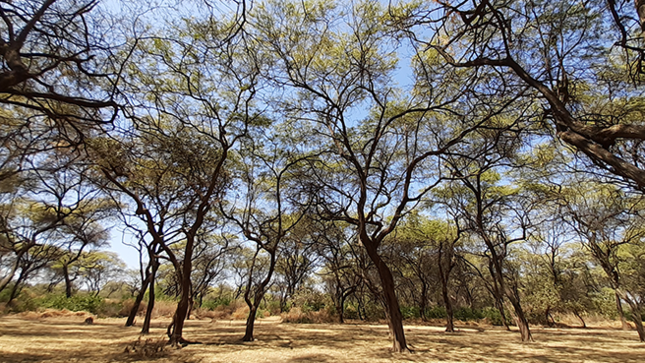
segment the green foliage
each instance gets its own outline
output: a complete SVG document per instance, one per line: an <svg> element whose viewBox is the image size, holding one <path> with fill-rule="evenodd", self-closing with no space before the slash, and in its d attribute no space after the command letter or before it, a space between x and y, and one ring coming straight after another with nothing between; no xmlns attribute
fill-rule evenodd
<svg viewBox="0 0 645 363"><path fill-rule="evenodd" d="M47 295L37 299L36 305L41 308L48 308L61 310L64 309L71 311L86 311L95 314L99 313L105 302L103 298L96 296L85 294L78 294L68 298L64 295L56 294L51 295Z"/></svg>
<svg viewBox="0 0 645 363"><path fill-rule="evenodd" d="M611 288L603 288L599 291L591 294L593 306L595 311L599 314L608 318L612 319L616 319L618 315L616 306L615 293Z"/></svg>
<svg viewBox="0 0 645 363"><path fill-rule="evenodd" d="M425 312L427 318L430 319L441 319L446 318L447 314L445 307L441 306L435 306L431 308L427 308Z"/></svg>
<svg viewBox="0 0 645 363"><path fill-rule="evenodd" d="M417 319L421 316L419 307L415 306L401 306L400 309L404 320L405 319Z"/></svg>
<svg viewBox="0 0 645 363"><path fill-rule="evenodd" d="M37 295L27 287L25 287L20 292L16 298L12 301L9 311L18 313L20 312L37 310L37 306L38 308L35 297ZM0 303L5 303L9 300L13 284L9 284L4 290L0 291Z"/></svg>
<svg viewBox="0 0 645 363"><path fill-rule="evenodd" d="M478 320L483 319L485 316L482 310L473 309L469 307L460 307L454 311L453 315L455 319L463 321L467 321Z"/></svg>
<svg viewBox="0 0 645 363"><path fill-rule="evenodd" d="M496 309L491 307L488 307L481 310L482 319L483 318L485 318L489 320L491 324L498 326L499 326L503 325L504 321L501 314L500 314L499 310Z"/></svg>
<svg viewBox="0 0 645 363"><path fill-rule="evenodd" d="M205 309L212 310L213 310L220 306L230 306L230 305L233 301L231 297L227 296L223 296L210 300L206 300L203 302L201 307Z"/></svg>
<svg viewBox="0 0 645 363"><path fill-rule="evenodd" d="M301 289L293 298L293 304L301 309L303 313L322 310L326 305L333 305L329 300L329 296L319 291L310 289Z"/></svg>

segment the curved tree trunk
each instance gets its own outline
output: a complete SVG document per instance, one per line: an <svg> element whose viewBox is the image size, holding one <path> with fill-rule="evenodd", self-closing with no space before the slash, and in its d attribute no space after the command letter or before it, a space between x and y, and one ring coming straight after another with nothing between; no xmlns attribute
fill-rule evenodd
<svg viewBox="0 0 645 363"><path fill-rule="evenodd" d="M339 322L340 324L344 324L344 312L345 294L343 293L341 293L338 304L337 305L337 311L339 318Z"/></svg>
<svg viewBox="0 0 645 363"><path fill-rule="evenodd" d="M632 310L632 317L634 321L639 337L640 342L645 342L645 328L644 328L640 311L636 311Z"/></svg>
<svg viewBox="0 0 645 363"><path fill-rule="evenodd" d="M155 302L155 282L156 274L159 264L156 259L152 267L150 276L149 287L149 298L143 325L142 327L141 334L149 334L152 313L154 308Z"/></svg>
<svg viewBox="0 0 645 363"><path fill-rule="evenodd" d="M257 312L257 308L256 304L252 304L254 305L250 308L249 314L247 318L245 333L244 338L243 336L242 341L254 341L254 324Z"/></svg>
<svg viewBox="0 0 645 363"><path fill-rule="evenodd" d="M575 316L580 320L582 324L582 328L587 328L586 323L582 317L577 310L575 310L573 311Z"/></svg>
<svg viewBox="0 0 645 363"><path fill-rule="evenodd" d="M390 335L393 340L393 352L410 352L406 342L402 321L403 320L395 290L394 280L390 270L374 249L368 249L368 254L374 263L377 269L380 278L383 291L383 297L390 331Z"/></svg>
<svg viewBox="0 0 645 363"><path fill-rule="evenodd" d="M186 251L191 251L184 258L183 266L181 276L181 286L180 298L171 324L168 329L169 333L169 340L168 344L174 346L178 346L190 343L183 338L183 329L185 321L187 317L190 303L190 297L191 293L190 288L191 282L190 278L192 270L192 244L190 240L191 245L185 248Z"/></svg>
<svg viewBox="0 0 645 363"><path fill-rule="evenodd" d="M19 288L25 278L25 274L21 271L18 278L13 286L11 291L10 296L6 304L7 306L11 306L12 302L16 298L18 294Z"/></svg>
<svg viewBox="0 0 645 363"><path fill-rule="evenodd" d="M450 300L448 292L447 284L442 280L442 294L446 311L446 332L455 332L454 325L454 315L452 307L452 303Z"/></svg>
<svg viewBox="0 0 645 363"><path fill-rule="evenodd" d="M251 270L247 284L247 288L245 294L245 301L249 309L249 314L247 318L245 333L244 337L241 339L244 341L253 341L254 324L258 308L266 292L267 287L270 282L275 269L276 257L276 250L266 250L270 255L270 261L266 277L256 286L255 292L253 295L253 301L251 301L251 290L253 274ZM257 258L257 253L261 250L258 249L253 259Z"/></svg>
<svg viewBox="0 0 645 363"><path fill-rule="evenodd" d="M625 293L623 293L623 299L627 302L630 307L631 311L631 316L636 328L639 338L640 342L645 342L645 331L642 320L641 311L639 305L635 302Z"/></svg>
<svg viewBox="0 0 645 363"><path fill-rule="evenodd" d="M616 290L615 294L616 304L617 311L621 322L621 329L624 330L630 330L630 328L626 321L625 316L620 297L618 292Z"/></svg>
<svg viewBox="0 0 645 363"><path fill-rule="evenodd" d="M532 342L533 340L528 321L524 313L520 303L518 299L508 297L513 307L516 318L516 322L521 334L521 340L524 342Z"/></svg>
<svg viewBox="0 0 645 363"><path fill-rule="evenodd" d="M138 312L141 303L144 297L146 291L150 282L151 273L149 268L146 275L146 277L143 282L140 290L129 313L128 318L125 324L126 327L134 325L134 321Z"/></svg>

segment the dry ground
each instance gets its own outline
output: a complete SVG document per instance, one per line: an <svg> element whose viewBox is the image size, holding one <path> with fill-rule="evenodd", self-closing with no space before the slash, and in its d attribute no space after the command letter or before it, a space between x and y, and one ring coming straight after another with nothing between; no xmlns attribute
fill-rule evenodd
<svg viewBox="0 0 645 363"><path fill-rule="evenodd" d="M521 344L517 332L508 332L498 328L474 329L463 327L459 333L445 334L443 328L427 326L406 326L407 338L416 351L412 354L394 354L389 349L386 325L283 324L277 317L260 320L256 325L256 342L245 343L240 342L244 329L243 321L214 321L206 320L188 321L184 336L188 339L202 341L201 345L191 345L179 350L166 347L163 352L152 358L140 352L147 339L149 347L159 341L163 347L165 327L169 320L154 320L151 335L141 340L133 353L131 348L138 339L138 327L124 328L124 319L96 319L93 325L83 325L84 316L33 318L22 316L0 316L0 363L27 362L139 362L276 362L285 363L308 362L526 362L645 362L645 344L638 343L636 333L610 329L533 329L535 343Z"/></svg>

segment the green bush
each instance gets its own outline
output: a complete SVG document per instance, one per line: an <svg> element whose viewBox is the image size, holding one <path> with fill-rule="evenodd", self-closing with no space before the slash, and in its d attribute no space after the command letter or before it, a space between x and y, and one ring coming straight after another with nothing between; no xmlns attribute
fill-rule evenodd
<svg viewBox="0 0 645 363"><path fill-rule="evenodd" d="M232 299L231 298L226 296L222 296L212 300L204 300L201 307L205 309L212 310L213 310L220 306L228 306L232 303Z"/></svg>
<svg viewBox="0 0 645 363"><path fill-rule="evenodd" d="M430 308L426 308L425 313L427 318L430 319L441 319L446 318L447 314L446 309L442 306L437 306Z"/></svg>
<svg viewBox="0 0 645 363"><path fill-rule="evenodd" d="M29 287L25 287L18 293L17 297L15 297L10 306L7 307L7 311L10 311L16 313L27 311L32 311L38 308L36 300L34 298L35 294ZM8 287L0 293L0 303L4 303L8 302L10 295L11 291L11 287Z"/></svg>
<svg viewBox="0 0 645 363"><path fill-rule="evenodd" d="M122 317L120 313L123 309L123 301L118 302L114 301L104 301L97 309L96 314L100 317Z"/></svg>
<svg viewBox="0 0 645 363"><path fill-rule="evenodd" d="M420 310L418 307L414 306L401 306L401 312L404 320L405 319L411 319L420 318Z"/></svg>
<svg viewBox="0 0 645 363"><path fill-rule="evenodd" d="M104 304L104 299L100 297L86 294L78 294L68 298L64 295L47 295L37 300L37 306L43 308L48 308L61 310L64 309L72 311L86 311L95 314L97 314Z"/></svg>
<svg viewBox="0 0 645 363"><path fill-rule="evenodd" d="M344 318L347 319L353 319L357 320L360 318L359 315L357 306L354 304L346 304L344 308Z"/></svg>
<svg viewBox="0 0 645 363"><path fill-rule="evenodd" d="M488 307L481 310L482 316L483 318L487 318L493 325L500 326L504 324L504 322L500 313L499 310L496 309L492 307Z"/></svg>
<svg viewBox="0 0 645 363"><path fill-rule="evenodd" d="M481 310L473 309L469 307L460 307L454 311L453 315L455 319L463 321L467 321L483 319L485 316Z"/></svg>

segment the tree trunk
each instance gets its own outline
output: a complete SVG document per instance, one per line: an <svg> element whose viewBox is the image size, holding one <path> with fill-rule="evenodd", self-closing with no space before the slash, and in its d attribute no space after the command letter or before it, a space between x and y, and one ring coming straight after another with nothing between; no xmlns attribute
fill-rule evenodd
<svg viewBox="0 0 645 363"><path fill-rule="evenodd" d="M516 323L519 329L521 334L521 338L522 342L532 342L533 340L532 335L530 331L528 320L527 320L522 308L520 302L518 298L509 296L509 299L513 307L516 318Z"/></svg>
<svg viewBox="0 0 645 363"><path fill-rule="evenodd" d="M402 321L403 320L395 290L394 280L390 270L374 249L368 249L368 253L375 265L379 274L383 291L383 295L388 323L393 341L393 352L410 352L406 342Z"/></svg>
<svg viewBox="0 0 645 363"><path fill-rule="evenodd" d="M138 312L141 303L144 297L146 291L150 282L150 271L149 269L147 275L142 284L142 285L138 295L137 296L131 309L127 320L125 324L126 327L132 326L134 325L134 321Z"/></svg>
<svg viewBox="0 0 645 363"><path fill-rule="evenodd" d="M63 264L63 272L65 284L65 289L67 299L72 297L72 290L71 281L69 275L68 266L67 264Z"/></svg>
<svg viewBox="0 0 645 363"><path fill-rule="evenodd" d="M194 307L194 300L191 296L191 298L189 298L188 311L186 316L186 320L190 320L191 319L191 315Z"/></svg>
<svg viewBox="0 0 645 363"><path fill-rule="evenodd" d="M254 341L254 335L253 337L254 329L254 324L257 311L257 304L253 304L250 308L249 314L247 318L245 334L243 338L242 337L242 341Z"/></svg>
<svg viewBox="0 0 645 363"><path fill-rule="evenodd" d="M580 320L582 324L582 328L587 328L586 323L582 317L577 310L574 310L574 315Z"/></svg>
<svg viewBox="0 0 645 363"><path fill-rule="evenodd" d="M145 316L144 321L141 332L141 334L149 334L151 320L151 316L154 308L155 302L155 282L156 274L159 264L156 259L152 267L149 283L149 298Z"/></svg>
<svg viewBox="0 0 645 363"><path fill-rule="evenodd" d="M346 294L342 293L341 294L339 305L337 309L339 316L339 322L340 324L344 324L344 309L345 299L345 295Z"/></svg>
<svg viewBox="0 0 645 363"><path fill-rule="evenodd" d="M639 337L640 342L645 342L645 330L644 328L640 311L632 309L632 318L634 321Z"/></svg>
<svg viewBox="0 0 645 363"><path fill-rule="evenodd" d="M452 304L449 297L447 285L447 282L442 280L442 294L446 311L446 332L455 332L454 327L454 322Z"/></svg>
<svg viewBox="0 0 645 363"><path fill-rule="evenodd" d="M11 291L10 296L6 304L7 306L11 306L11 304L18 294L19 288L20 285L25 278L24 274L21 271L21 273L13 286Z"/></svg>
<svg viewBox="0 0 645 363"><path fill-rule="evenodd" d="M428 321L426 309L427 311L427 283L424 282L426 281L421 281L422 286L421 286L420 309L420 315L423 321L427 321L427 319Z"/></svg>
<svg viewBox="0 0 645 363"><path fill-rule="evenodd" d="M16 254L15 262L12 265L12 267L8 274L0 281L0 292L4 290L11 281L15 275L15 273L19 267L20 265L20 261L22 257L28 248L23 248L20 252Z"/></svg>
<svg viewBox="0 0 645 363"><path fill-rule="evenodd" d="M502 297L494 296L495 302L495 304L501 316L501 319L504 326L507 331L511 330L509 325L506 319L504 306L503 299Z"/></svg>
<svg viewBox="0 0 645 363"><path fill-rule="evenodd" d="M190 301L190 274L192 266L191 261L192 256L185 256L181 284L181 288L180 299L178 303L177 308L173 317L173 321L169 327L173 327L169 335L169 345L176 346L182 345L188 342L183 339L183 329L185 321L187 317Z"/></svg>
<svg viewBox="0 0 645 363"><path fill-rule="evenodd" d="M344 305L345 296L343 291L338 292L338 289L337 292L337 298L335 299L336 311L338 315L338 319L340 324L344 324L344 319L343 315Z"/></svg>
<svg viewBox="0 0 645 363"><path fill-rule="evenodd" d="M454 326L453 315L452 303L450 300L448 289L449 278L453 266L452 259L452 251L448 253L446 258L443 257L444 253L443 252L444 244L445 243L441 242L438 253L438 264L442 287L442 296L444 301L444 305L446 309L446 332L455 332ZM444 270L444 260L447 260L447 265Z"/></svg>
<svg viewBox="0 0 645 363"><path fill-rule="evenodd" d="M615 295L617 311L621 322L621 329L624 330L630 330L630 328L626 321L624 314L620 297L618 292L616 290Z"/></svg>
<svg viewBox="0 0 645 363"><path fill-rule="evenodd" d="M645 342L645 332L642 320L641 311L637 303L636 303L630 298L625 293L623 296L625 301L628 303L631 309L631 313L632 319L635 325L639 338L640 342Z"/></svg>

